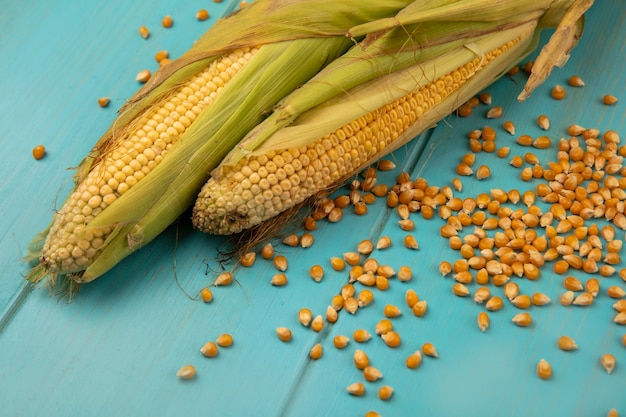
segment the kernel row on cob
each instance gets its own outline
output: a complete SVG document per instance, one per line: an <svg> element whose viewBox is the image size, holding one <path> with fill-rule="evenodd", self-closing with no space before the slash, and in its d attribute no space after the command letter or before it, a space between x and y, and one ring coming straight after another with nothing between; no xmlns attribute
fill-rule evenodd
<svg viewBox="0 0 626 417"><path fill-rule="evenodd" d="M120 110L120 117L81 164L76 179L76 189L56 215L52 225L34 240L29 258L41 261L27 279L35 282L46 276L64 275L77 283L87 282L103 274L129 254L153 239L187 209L210 171L226 157L226 162L212 174L223 179L224 167L241 162L237 152L246 155L300 149L327 134L366 115L376 121L380 115L374 110L403 104L402 97L413 90L416 96L406 109L409 120L397 133L383 133L376 143L354 143L354 161L344 169L334 169L331 177L315 170L324 168L320 153L311 154L313 171L303 171L304 186L294 199L274 187L275 197L266 193L263 201L250 198L240 207L267 206L268 212L238 221L244 214L230 208L217 216L218 223L234 223L248 227L277 214L268 207L274 204L282 211L320 190L349 177L368 163L397 148L454 110L458 105L496 79L532 50L543 25L558 24L566 29L564 37L554 37L543 56L566 55L582 31L582 15L591 2L581 0L529 2L522 6L512 0L497 3L497 17L484 18L484 5L468 0L431 2L426 10L421 2L394 1L358 3L344 1L329 8L325 1L308 2L303 0L288 2L259 1L220 22L179 59L165 66ZM253 141L243 136L256 130L270 108L303 83L295 93L295 108L287 98L270 119L269 134ZM352 48L346 60L338 60L310 84L306 82L357 40L375 30L374 34ZM211 231L221 230L203 225L203 210L214 203L204 203L202 195L194 213L196 227ZM550 61L540 67L539 76L546 76L553 65L563 63ZM466 22L469 11L475 11L477 21ZM262 29L251 23L262 13ZM308 179L322 176L325 181L308 184ZM236 71L226 70L232 61L238 61ZM211 74L206 78L197 72L206 70ZM318 92L323 84L333 87ZM353 71L366 65L367 71ZM348 98L338 92L349 91ZM334 75L338 67L342 77Z"/></svg>

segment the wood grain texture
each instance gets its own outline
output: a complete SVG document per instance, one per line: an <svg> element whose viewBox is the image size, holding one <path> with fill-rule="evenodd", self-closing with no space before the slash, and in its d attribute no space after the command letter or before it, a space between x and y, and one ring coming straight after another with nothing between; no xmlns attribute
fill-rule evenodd
<svg viewBox="0 0 626 417"><path fill-rule="evenodd" d="M397 215L377 200L365 218L347 214L339 224L323 224L314 233L316 244L307 250L275 245L289 258L288 285L278 289L268 283L275 271L269 262L259 258L253 268L237 268L233 286L214 288L214 302L204 305L195 295L221 271L218 251L228 242L193 231L187 215L150 244L83 289L71 304L49 295L45 288L32 289L22 280L27 268L19 261L32 235L46 226L56 202L65 197L72 172L65 169L76 164L115 118L115 110L139 87L134 78L139 69L156 68L153 53L164 48L177 57L218 17L237 4L187 1L175 6L165 1L128 2L117 0L92 5L82 1L50 2L38 1L8 3L0 17L3 35L0 45L0 117L2 121L4 150L0 173L1 244L0 273L0 402L3 416L151 416L361 416L373 408L385 416L534 415L604 416L613 407L626 414L626 348L619 342L626 329L612 323L612 302L603 291L610 285L626 286L617 276L601 279L602 293L591 308L566 308L558 304L562 278L545 268L539 281L517 280L524 293L543 291L554 300L549 306L531 308L535 325L518 329L509 319L519 311L510 305L491 315L491 328L483 334L474 323L481 306L451 294L452 279L439 276L438 263L459 257L439 235L440 220L418 221L414 233L421 247L415 252L402 247ZM468 151L466 133L489 124L497 130L499 146L511 146L511 156L530 151L513 143L518 134L542 135L534 120L541 113L550 115L553 146L545 151L532 150L545 162L555 157L555 144L571 123L624 133L625 78L623 68L626 5L620 0L598 1L588 15L585 34L565 68L555 70L546 83L523 105L516 101L524 76L504 77L489 89L495 103L504 107L503 119L485 120L483 104L468 118L449 117L438 126L393 155L399 170L383 173L380 182L392 183L401 168L436 185L450 185L458 159ZM405 284L392 279L388 292L375 291L375 302L353 316L342 312L339 321L317 334L297 323L297 311L304 306L321 315L348 277L329 268L328 258L356 248L359 240L391 235L392 248L374 253L379 261L394 266L409 265L416 277ZM331 339L340 333L350 337L358 327L372 332L388 302L403 308L403 315L393 321L403 340L399 348L388 349L377 336L362 346L352 340L345 350L334 349ZM531 185L520 182L518 170L493 154L480 153L475 164L489 164L493 176L482 182L463 178L465 198L496 187L526 189ZM364 378L352 363L352 353L359 347L384 374L383 380L367 384L364 397L349 396L344 388ZM427 341L435 343L441 358L425 358L419 370L408 370L403 359ZM199 347L223 333L232 333L235 343L212 359L201 357ZM571 74L580 75L588 84L580 89L569 88L565 101L554 102L548 94L553 84L565 84ZM417 319L404 305L404 292L411 287L430 305L427 315ZM549 382L537 379L534 366L541 357L551 362L555 374ZM575 352L561 352L555 343L562 333L573 337L581 347ZM179 381L175 370L188 363L195 364L199 375L193 381ZM598 358L608 351L616 356L618 365L610 376L602 369ZM310 265L322 263L328 274L317 284L307 276ZM280 326L290 327L295 337L288 343L279 342L273 330ZM378 400L377 391L382 385L392 385L396 390L390 401ZM41 162L32 159L31 148L44 143L49 153ZM324 346L324 354L318 362L308 359L309 349L318 342ZM195 12L205 6L213 16L207 23L194 20ZM507 118L516 122L517 134L512 137L500 127ZM168 13L175 19L173 29L160 28L160 18ZM623 100L605 107L600 98L609 92ZM141 39L136 30L143 23L153 31L149 40ZM97 106L97 97L110 96L113 103L104 110Z"/></svg>

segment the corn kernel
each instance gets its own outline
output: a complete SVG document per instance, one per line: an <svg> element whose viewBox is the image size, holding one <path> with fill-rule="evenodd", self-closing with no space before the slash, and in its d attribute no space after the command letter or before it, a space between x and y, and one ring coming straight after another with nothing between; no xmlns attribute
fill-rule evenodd
<svg viewBox="0 0 626 417"><path fill-rule="evenodd" d="M318 360L323 354L323 349L322 344L318 343L312 347L309 353L310 358L314 360Z"/></svg>
<svg viewBox="0 0 626 417"><path fill-rule="evenodd" d="M214 357L218 355L219 353L218 347L216 343L211 341L210 341L203 345L200 350L201 354L205 356L206 357Z"/></svg>
<svg viewBox="0 0 626 417"><path fill-rule="evenodd" d="M286 342L290 341L292 338L292 333L290 329L286 327L279 327L276 329L276 333L280 341Z"/></svg>
<svg viewBox="0 0 626 417"><path fill-rule="evenodd" d="M343 335L336 335L333 340L334 346L338 349L342 349L346 347L349 343L350 339L347 337Z"/></svg>
<svg viewBox="0 0 626 417"><path fill-rule="evenodd" d="M545 359L542 359L538 362L536 370L537 374L541 379L545 380L551 378L552 374L552 369L550 365Z"/></svg>
<svg viewBox="0 0 626 417"><path fill-rule="evenodd" d="M563 350L568 351L576 350L578 347L575 341L571 337L567 336L560 336L557 343L559 348Z"/></svg>
<svg viewBox="0 0 626 417"><path fill-rule="evenodd" d="M181 379L186 380L193 379L196 375L196 371L194 366L192 365L186 365L182 367L176 372L176 376Z"/></svg>

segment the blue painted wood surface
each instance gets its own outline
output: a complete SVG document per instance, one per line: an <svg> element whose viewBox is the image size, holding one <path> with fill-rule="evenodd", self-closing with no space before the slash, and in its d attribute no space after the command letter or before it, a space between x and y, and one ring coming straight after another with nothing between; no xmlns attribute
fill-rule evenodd
<svg viewBox="0 0 626 417"><path fill-rule="evenodd" d="M261 258L252 269L237 268L235 285L214 289L215 300L209 305L196 300L198 291L211 283L219 269L218 251L227 241L192 231L187 217L97 281L84 286L72 304L24 283L26 268L20 261L32 236L47 225L53 208L66 196L71 175L67 168L74 166L115 118L115 111L138 87L134 75L144 68L155 69L154 53L164 48L177 57L221 15L236 7L236 2L187 1L175 6L166 1L52 2L34 1L6 3L1 14L0 117L3 126L0 201L3 249L0 262L0 416L156 415L161 416L360 416L373 409L384 415L603 416L613 407L626 414L626 348L619 342L626 329L613 323L612 300L605 294L608 285L626 285L619 277L601 278L601 293L592 307L576 308L558 305L563 279L545 268L539 281L518 280L523 292L543 291L554 300L549 306L531 308L535 323L529 328L518 328L509 321L517 311L511 304L491 315L492 327L484 334L474 324L481 306L451 294L452 279L439 276L438 263L459 257L438 234L441 220L417 221L418 252L403 249L396 216L379 200L364 218L347 214L339 224L323 224L314 233L316 244L307 250L276 246L289 260L288 285L278 289L268 282L276 270ZM552 148L534 152L545 162L554 159L556 142L571 123L624 133L625 78L623 68L626 5L620 0L598 1L588 15L586 31L565 69L558 69L526 104L515 101L524 76L503 78L488 90L520 134L541 135L535 119L541 113L550 115ZM304 306L321 315L346 280L346 273L331 272L327 259L355 249L358 242L388 234L395 240L391 249L374 253L379 260L395 267L409 265L417 276L405 284L392 279L388 292L375 291L375 302L352 316L341 312L339 321L318 334L299 325L296 314ZM501 127L501 122L483 118L488 106L480 106L469 119L451 117L392 156L400 168L437 185L449 185L460 157L467 152L467 131L489 125L497 129L499 145L511 146L511 155L526 153ZM357 327L372 331L388 302L402 307L405 313L393 322L404 340L398 349L387 348L377 336L362 346L352 341L344 351L333 348L331 339L338 334L350 336ZM519 171L493 154L480 153L475 164L489 164L493 176L481 182L464 179L463 198L493 188L531 188L519 180ZM359 347L384 374L383 380L367 384L366 396L348 396L344 387L363 378L352 363L352 353ZM404 358L428 340L436 345L440 359L425 358L418 371L405 368ZM232 333L235 343L211 360L200 356L199 347L223 333ZM560 103L549 98L550 88L573 74L578 74L588 83L584 88L567 88L568 97ZM430 306L424 318L413 317L403 300L406 289L413 288ZM534 366L541 357L551 361L555 375L549 382L537 379ZM573 336L581 347L573 353L558 350L555 339L562 334ZM615 355L619 364L610 376L602 369L598 357L608 351ZM188 363L195 365L199 374L193 381L179 381L175 370ZM280 343L273 332L277 326L290 326L295 336L290 343ZM328 271L320 284L308 278L308 268L318 262ZM387 384L396 389L390 402L377 399L378 387ZM30 149L42 142L49 149L46 158L34 161ZM316 362L308 358L309 349L318 342L324 346L324 356ZM600 98L610 92L623 100L612 106L602 105ZM208 22L195 21L195 12L203 6L212 14ZM174 19L174 28L162 29L160 19L169 13ZM136 32L141 24L151 28L151 37L145 41ZM96 99L108 95L113 101L107 109L98 108ZM383 174L380 181L393 182L398 170Z"/></svg>

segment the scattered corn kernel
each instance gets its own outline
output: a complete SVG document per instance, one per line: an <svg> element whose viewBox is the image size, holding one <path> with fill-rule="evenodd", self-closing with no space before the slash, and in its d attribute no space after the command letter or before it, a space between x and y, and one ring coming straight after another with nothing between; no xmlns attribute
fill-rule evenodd
<svg viewBox="0 0 626 417"><path fill-rule="evenodd" d="M367 330L363 329L358 329L354 331L353 336L353 340L360 343L364 343L368 341L373 337L371 335Z"/></svg>
<svg viewBox="0 0 626 417"><path fill-rule="evenodd" d="M532 323L532 318L530 314L525 312L524 313L520 313L515 315L512 319L513 323L521 327L527 327L531 325Z"/></svg>
<svg viewBox="0 0 626 417"><path fill-rule="evenodd" d="M405 361L405 365L410 369L415 369L419 367L421 365L422 361L422 351L418 350L408 355Z"/></svg>
<svg viewBox="0 0 626 417"><path fill-rule="evenodd" d="M208 288L203 288L200 294L203 301L203 302L208 303L212 301L213 299L213 295L210 289Z"/></svg>
<svg viewBox="0 0 626 417"><path fill-rule="evenodd" d="M361 396L365 393L365 386L362 382L359 382L351 384L346 388L346 390L350 395Z"/></svg>
<svg viewBox="0 0 626 417"><path fill-rule="evenodd" d="M147 27L145 26L140 26L138 31L139 31L140 36L145 39L146 39L149 37L150 33Z"/></svg>
<svg viewBox="0 0 626 417"><path fill-rule="evenodd" d="M489 316L486 312L482 311L484 312L479 312L477 319L478 326L481 331L484 332L487 330L490 324L490 320Z"/></svg>
<svg viewBox="0 0 626 417"><path fill-rule="evenodd" d="M422 345L422 352L423 354L434 358L438 358L439 356L437 351L435 347L432 343L428 342L427 342Z"/></svg>
<svg viewBox="0 0 626 417"><path fill-rule="evenodd" d="M216 340L217 345L221 347L230 347L233 343L233 339L232 335L226 333L218 336Z"/></svg>
<svg viewBox="0 0 626 417"><path fill-rule="evenodd" d="M288 262L286 257L282 255L278 255L273 258L273 263L276 269L282 272L285 272L288 268Z"/></svg>
<svg viewBox="0 0 626 417"><path fill-rule="evenodd" d="M333 340L334 346L338 349L342 349L346 347L349 343L350 339L347 337L343 335L336 335Z"/></svg>
<svg viewBox="0 0 626 417"><path fill-rule="evenodd" d="M568 336L560 336L557 342L559 348L563 350L568 351L576 350L578 347L574 339Z"/></svg>
<svg viewBox="0 0 626 417"><path fill-rule="evenodd" d="M152 74L151 73L149 70L142 70L135 76L136 81L143 83L147 82L150 78Z"/></svg>
<svg viewBox="0 0 626 417"><path fill-rule="evenodd" d="M219 274L215 281L213 285L216 286L227 286L231 284L232 284L233 278L232 274L229 272L224 272Z"/></svg>
<svg viewBox="0 0 626 417"><path fill-rule="evenodd" d="M606 95L604 96L603 97L603 103L606 105L612 105L618 102L618 98L612 95Z"/></svg>
<svg viewBox="0 0 626 417"><path fill-rule="evenodd" d="M536 306L542 306L547 304L551 302L550 298L545 294L539 292L533 293L531 298L532 304Z"/></svg>
<svg viewBox="0 0 626 417"><path fill-rule="evenodd" d="M556 100L561 100L565 98L566 94L566 92L562 85L556 85L552 88L551 92L551 96Z"/></svg>
<svg viewBox="0 0 626 417"><path fill-rule="evenodd" d="M614 355L609 353L608 353L601 356L600 360L603 367L609 375L610 374L611 374L614 369L616 365L616 359Z"/></svg>
<svg viewBox="0 0 626 417"><path fill-rule="evenodd" d="M313 316L311 310L307 308L303 308L299 310L298 315L298 320L303 326L308 327L311 323Z"/></svg>
<svg viewBox="0 0 626 417"><path fill-rule="evenodd" d="M212 341L210 341L203 345L200 350L201 354L205 356L206 357L214 357L218 355L219 353L218 347L216 343Z"/></svg>
<svg viewBox="0 0 626 417"><path fill-rule="evenodd" d="M162 26L165 28L171 28L173 25L173 20L171 16L167 15L162 20Z"/></svg>
<svg viewBox="0 0 626 417"><path fill-rule="evenodd" d="M193 379L196 375L196 370L194 366L192 365L186 365L182 367L176 372L176 376L181 379L186 380Z"/></svg>
<svg viewBox="0 0 626 417"><path fill-rule="evenodd" d="M256 253L251 251L246 253L241 256L240 260L240 264L245 267L250 267L255 263L256 257Z"/></svg>
<svg viewBox="0 0 626 417"><path fill-rule="evenodd" d="M277 273L271 278L270 283L275 286L283 286L287 284L288 280L287 276L283 273Z"/></svg>
<svg viewBox="0 0 626 417"><path fill-rule="evenodd" d="M311 329L316 332L320 332L324 327L324 320L322 316L320 315L316 315L311 322Z"/></svg>
<svg viewBox="0 0 626 417"><path fill-rule="evenodd" d="M286 327L279 327L276 329L276 333L280 341L286 342L290 341L292 338L292 333L290 329Z"/></svg>
<svg viewBox="0 0 626 417"><path fill-rule="evenodd" d="M580 76L574 75L568 79L568 83L570 86L577 87L581 87L585 85L584 81L582 80Z"/></svg>
<svg viewBox="0 0 626 417"><path fill-rule="evenodd" d="M503 306L503 302L501 298L498 296L492 296L487 302L485 306L486 309L490 311L496 311L500 310Z"/></svg>
<svg viewBox="0 0 626 417"><path fill-rule="evenodd" d="M195 16L197 20L202 21L204 21L208 19L209 17L209 12L205 9L201 9L197 11L196 16Z"/></svg>
<svg viewBox="0 0 626 417"><path fill-rule="evenodd" d="M594 296L590 293L585 291L581 293L575 297L572 303L573 305L582 306L587 306L593 303L594 299Z"/></svg>
<svg viewBox="0 0 626 417"><path fill-rule="evenodd" d="M321 344L317 342L317 344L313 346L309 353L310 358L314 360L318 360L323 354L323 348Z"/></svg>
<svg viewBox="0 0 626 417"><path fill-rule="evenodd" d="M622 298L626 295L626 291L620 287L616 285L612 285L607 289L607 293L609 297L617 299Z"/></svg>
<svg viewBox="0 0 626 417"><path fill-rule="evenodd" d="M420 300L413 305L412 310L413 314L418 317L421 317L426 313L427 309L427 302L424 300Z"/></svg>
<svg viewBox="0 0 626 417"><path fill-rule="evenodd" d="M401 341L400 335L395 331L391 330L381 335L381 337L387 346L392 347L396 347L400 345Z"/></svg>
<svg viewBox="0 0 626 417"><path fill-rule="evenodd" d="M382 372L373 366L369 365L371 366L366 366L363 370L363 375L366 380L370 382L373 382L377 380L382 378L383 376Z"/></svg>
<svg viewBox="0 0 626 417"><path fill-rule="evenodd" d="M551 378L552 374L552 370L551 365L544 359L542 359L538 362L536 370L537 374L541 379L545 380Z"/></svg>
<svg viewBox="0 0 626 417"><path fill-rule="evenodd" d="M34 159L38 160L42 159L45 155L46 153L46 149L44 145L38 145L33 148L32 153Z"/></svg>
<svg viewBox="0 0 626 417"><path fill-rule="evenodd" d="M391 386L385 385L380 388L378 392L378 395L381 400L388 400L392 395L394 391L394 390Z"/></svg>

